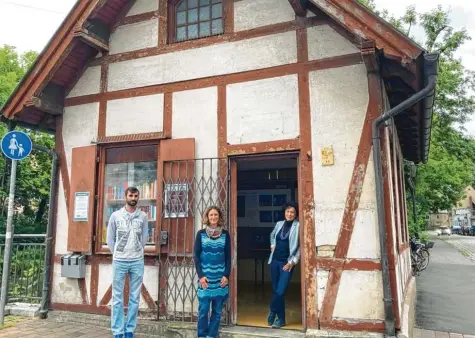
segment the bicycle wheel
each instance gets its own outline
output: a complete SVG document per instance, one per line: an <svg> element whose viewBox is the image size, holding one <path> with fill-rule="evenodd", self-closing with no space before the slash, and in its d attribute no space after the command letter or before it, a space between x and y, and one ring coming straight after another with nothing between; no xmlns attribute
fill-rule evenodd
<svg viewBox="0 0 475 338"><path fill-rule="evenodd" d="M430 260L430 255L428 250L426 249L421 249L420 253L419 253L421 260L420 269L421 271L427 268L428 265Z"/></svg>

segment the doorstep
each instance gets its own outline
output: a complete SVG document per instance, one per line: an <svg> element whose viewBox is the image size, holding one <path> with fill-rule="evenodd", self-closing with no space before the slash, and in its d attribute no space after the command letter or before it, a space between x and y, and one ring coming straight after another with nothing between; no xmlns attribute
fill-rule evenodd
<svg viewBox="0 0 475 338"><path fill-rule="evenodd" d="M305 333L299 331L285 330L280 330L268 328L262 328L239 326L222 326L220 330L220 338L261 338L265 337L286 338L319 338L323 337L328 338L332 337L339 338L382 338L383 334L360 332L336 331L309 330ZM149 319L139 318L136 332L142 334L160 337L175 338L196 338L196 324L192 323L157 321ZM76 312L62 311L49 311L47 320L63 323L68 323L85 324L100 327L110 328L110 317L103 315Z"/></svg>

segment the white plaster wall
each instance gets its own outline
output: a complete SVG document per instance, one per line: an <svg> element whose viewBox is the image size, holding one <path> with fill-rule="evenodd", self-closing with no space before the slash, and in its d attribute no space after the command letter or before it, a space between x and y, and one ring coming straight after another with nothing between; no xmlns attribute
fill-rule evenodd
<svg viewBox="0 0 475 338"><path fill-rule="evenodd" d="M296 138L299 134L299 112L298 79L296 74L286 76L255 81L238 83L227 86L227 139L229 144L240 144Z"/></svg>
<svg viewBox="0 0 475 338"><path fill-rule="evenodd" d="M329 272L328 270L318 270L317 273L317 302L318 310L320 311L322 307L323 301L325 297L327 282L328 282Z"/></svg>
<svg viewBox="0 0 475 338"><path fill-rule="evenodd" d="M352 258L373 259L379 259L380 257L379 230L378 225L375 182L375 177L372 157L373 155L372 151L371 151L364 181L358 209L357 212L354 228L351 239L348 253L348 257Z"/></svg>
<svg viewBox="0 0 475 338"><path fill-rule="evenodd" d="M178 92L173 93L172 126L172 138L195 138L196 158L213 158L217 157L217 87L210 87L201 89Z"/></svg>
<svg viewBox="0 0 475 338"><path fill-rule="evenodd" d="M85 274L85 282L87 298L87 303L90 304L91 298L91 288L90 290L91 283L91 279L92 269L91 265L86 265Z"/></svg>
<svg viewBox="0 0 475 338"><path fill-rule="evenodd" d="M72 148L81 147L91 145L91 142L97 138L98 126L99 102L69 107L65 107L63 117L63 139L67 164L69 173L71 174L71 166Z"/></svg>
<svg viewBox="0 0 475 338"><path fill-rule="evenodd" d="M81 293L79 287L78 281L77 279L61 277L61 264L54 264L53 275L52 295L51 295L53 303L81 304L82 304L82 300Z"/></svg>
<svg viewBox="0 0 475 338"><path fill-rule="evenodd" d="M147 289L150 295L154 301L158 300L158 295L159 273L159 266L145 266L144 271L144 275L143 284ZM149 308L142 295L141 298L139 307L145 309Z"/></svg>
<svg viewBox="0 0 475 338"><path fill-rule="evenodd" d="M311 27L307 29L309 60L313 60L355 53L359 52L359 49L349 41L328 25L318 25L320 26Z"/></svg>
<svg viewBox="0 0 475 338"><path fill-rule="evenodd" d="M249 30L254 28L266 26L283 22L286 22L295 20L295 13L288 0L242 0L234 3L234 27L235 31Z"/></svg>
<svg viewBox="0 0 475 338"><path fill-rule="evenodd" d="M134 4L127 14L126 16L131 16L144 13L152 12L158 10L159 6L158 4L159 0L136 0Z"/></svg>
<svg viewBox="0 0 475 338"><path fill-rule="evenodd" d="M112 54L127 52L146 48L155 47L158 45L158 19L153 19L153 20L120 26L113 32L110 38L109 46L110 50L109 53Z"/></svg>
<svg viewBox="0 0 475 338"><path fill-rule="evenodd" d="M58 204L56 221L55 242L55 254L64 254L68 253L67 249L68 235L69 220L68 215L64 193L64 188L61 174L59 171L59 175Z"/></svg>
<svg viewBox="0 0 475 338"><path fill-rule="evenodd" d="M314 155L313 170L315 205L315 217L316 245L336 245L337 237L339 232L349 186L353 170L369 98L365 65L360 64L351 66L311 72L309 77L310 89L312 140L312 151ZM320 161L320 149L325 146L333 146L335 163L331 166L321 166Z"/></svg>
<svg viewBox="0 0 475 338"><path fill-rule="evenodd" d="M370 259L380 259L379 235L379 231L377 223L377 213L376 208L368 208L366 209L358 208L354 228L351 239L347 257L351 258Z"/></svg>
<svg viewBox="0 0 475 338"><path fill-rule="evenodd" d="M93 67L88 67L82 75L69 93L67 97L73 97L94 94L100 93L100 88L101 66L91 66Z"/></svg>
<svg viewBox="0 0 475 338"><path fill-rule="evenodd" d="M156 94L154 95L143 96L107 101L106 128L106 136L125 135L152 132L159 132L163 131L164 94Z"/></svg>
<svg viewBox="0 0 475 338"><path fill-rule="evenodd" d="M108 91L112 91L180 81L240 72L292 63L297 62L296 40L295 31L234 42L215 45L177 52L114 63L109 65Z"/></svg>
<svg viewBox="0 0 475 338"><path fill-rule="evenodd" d="M99 305L102 299L107 291L109 287L112 283L113 270L111 264L99 264L98 283L98 290L97 305ZM110 300L107 305L111 305L111 301Z"/></svg>
<svg viewBox="0 0 475 338"><path fill-rule="evenodd" d="M218 157L217 138L217 87L213 87L173 93L172 124L172 136L174 139L181 138L195 138L195 158L201 159ZM195 166L195 178L198 180L203 179L206 183L211 177L216 183L218 175L218 163L215 159L212 164L210 161L204 161ZM213 191L214 196L212 196L210 191L198 189L195 197L195 201L205 201L216 200L218 191ZM199 205L198 211L195 216L194 225L195 230L198 231L202 226L202 217L201 213L206 206ZM213 172L210 165L213 164Z"/></svg>
<svg viewBox="0 0 475 338"><path fill-rule="evenodd" d="M341 278L339 290L335 304L334 317L341 318L350 318L365 319L380 320L384 319L383 298L382 277L380 271L343 271Z"/></svg>

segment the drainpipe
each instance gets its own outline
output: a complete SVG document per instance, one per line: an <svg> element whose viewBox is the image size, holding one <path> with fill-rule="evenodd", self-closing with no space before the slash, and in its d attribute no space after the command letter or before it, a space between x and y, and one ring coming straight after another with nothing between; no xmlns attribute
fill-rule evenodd
<svg viewBox="0 0 475 338"><path fill-rule="evenodd" d="M52 251L53 237L52 239L55 215L54 214L54 206L56 202L57 178L58 160L58 156L56 152L48 148L34 144L32 149L48 153L52 158L51 181L50 185L49 206L49 214L45 242L46 240L45 253L45 266L43 280L42 298L41 298L39 315L41 319L47 319L48 305L50 286L51 264Z"/></svg>
<svg viewBox="0 0 475 338"><path fill-rule="evenodd" d="M423 68L426 85L423 89L393 108L383 114L374 121L372 127L373 151L373 158L375 174L378 219L382 272L384 304L385 320L385 335L391 337L395 337L395 315L393 309L393 301L391 291L386 234L385 216L382 167L381 159L380 134L380 126L385 122L403 112L410 107L422 100L428 98L430 102L424 102L424 122L423 126L427 128L427 120L430 120L432 115L432 105L434 92L436 85L438 69L438 54L425 54Z"/></svg>

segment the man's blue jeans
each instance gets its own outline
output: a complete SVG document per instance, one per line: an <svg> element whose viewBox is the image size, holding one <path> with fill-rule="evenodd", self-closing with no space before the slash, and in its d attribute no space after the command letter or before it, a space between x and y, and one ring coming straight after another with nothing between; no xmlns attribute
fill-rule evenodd
<svg viewBox="0 0 475 338"><path fill-rule="evenodd" d="M200 338L214 338L218 337L218 334L224 300L220 298L216 299L199 299L198 318L198 326L197 324L198 336ZM211 316L209 316L210 305L211 307Z"/></svg>
<svg viewBox="0 0 475 338"><path fill-rule="evenodd" d="M270 311L276 313L278 317L281 321L285 322L285 294L293 274L293 268L290 272L282 270L286 262L280 262L273 260L270 265L271 278L272 282L273 294L270 306Z"/></svg>
<svg viewBox="0 0 475 338"><path fill-rule="evenodd" d="M112 294L111 325L112 335L122 334L129 332L135 332L142 285L144 272L144 259L129 261L122 261L114 260L112 265L113 269ZM127 320L124 326L124 298L123 300L125 279L127 274L129 275L129 296L127 316Z"/></svg>

